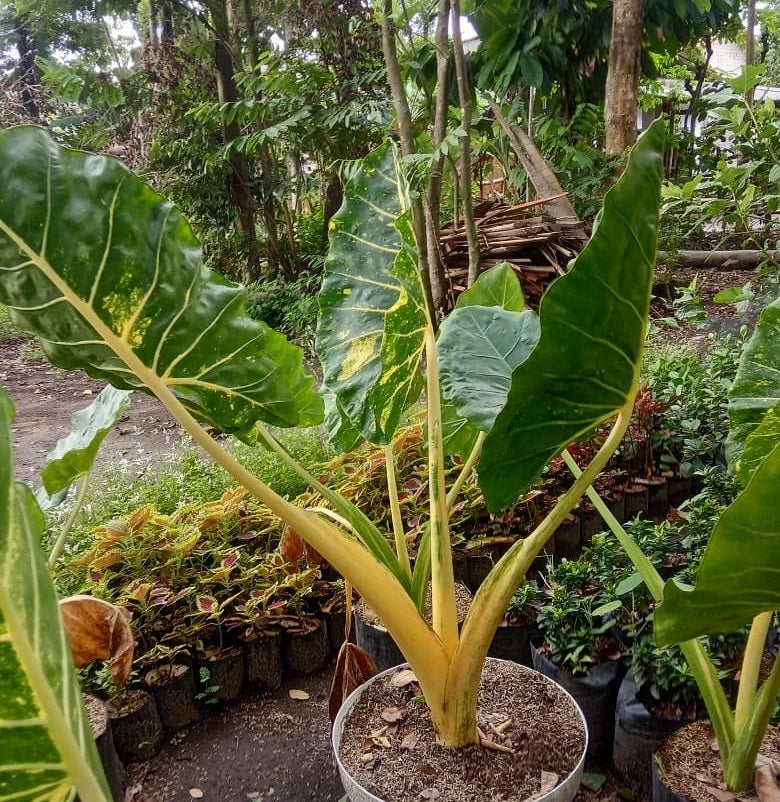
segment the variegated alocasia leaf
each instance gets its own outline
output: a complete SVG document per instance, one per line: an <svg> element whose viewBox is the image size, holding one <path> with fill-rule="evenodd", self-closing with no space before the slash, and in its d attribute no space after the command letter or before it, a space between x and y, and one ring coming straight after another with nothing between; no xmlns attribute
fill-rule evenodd
<svg viewBox="0 0 780 802"><path fill-rule="evenodd" d="M759 445L765 455L775 445L765 427L762 439L754 442L751 449L751 459L745 459L744 451L749 437L759 425L768 411L780 403L780 297L764 308L751 338L743 350L735 379L729 392L729 408L730 429L726 444L726 456L730 469L744 486L760 458Z"/></svg>
<svg viewBox="0 0 780 802"><path fill-rule="evenodd" d="M69 647L60 618L56 594L40 546L44 525L43 517L29 488L13 479L10 425L14 411L8 398L0 389L0 799L24 802L46 799L66 800L77 792L82 802L108 802L110 797L83 707Z"/></svg>
<svg viewBox="0 0 780 802"><path fill-rule="evenodd" d="M103 441L129 405L132 391L120 390L110 386L105 387L89 406L74 413L71 419L72 427L71 432L59 440L52 451L47 455L46 463L41 473L44 488L49 497L63 497L67 490L76 479L89 473Z"/></svg>
<svg viewBox="0 0 780 802"><path fill-rule="evenodd" d="M588 244L565 275L555 281L543 297L540 308L541 337L534 351L514 372L507 402L485 442L478 470L480 484L492 512L507 507L537 478L547 462L569 443L625 407L636 388L654 270L664 139L664 126L655 124L642 136L632 151L625 173L607 195Z"/></svg>
<svg viewBox="0 0 780 802"><path fill-rule="evenodd" d="M405 203L405 188L393 145L389 142L367 155L346 186L344 203L331 222L330 244L320 296L320 315L317 332L317 352L323 366L324 384L337 400L337 409L365 439L381 444L389 443L404 411L418 399L422 386L420 367L427 318L417 264L414 240Z"/></svg>
<svg viewBox="0 0 780 802"><path fill-rule="evenodd" d="M66 369L79 368L122 389L142 389L168 398L171 393L197 418L225 431L247 434L258 419L281 426L314 424L322 419L322 401L313 389L314 378L303 366L301 350L245 314L245 291L204 267L199 244L181 214L114 158L89 154L60 147L40 129L24 126L0 132L0 297L17 325L38 335L48 359Z"/></svg>
<svg viewBox="0 0 780 802"><path fill-rule="evenodd" d="M700 566L696 587L691 590L682 587L671 579L665 585L663 602L654 613L654 631L657 642L664 646L687 640L700 635L730 632L749 622L759 613L780 609L780 584L778 577L780 562L780 517L777 512L780 495L780 443L776 443L773 449L756 468L743 491L722 514L712 533Z"/></svg>

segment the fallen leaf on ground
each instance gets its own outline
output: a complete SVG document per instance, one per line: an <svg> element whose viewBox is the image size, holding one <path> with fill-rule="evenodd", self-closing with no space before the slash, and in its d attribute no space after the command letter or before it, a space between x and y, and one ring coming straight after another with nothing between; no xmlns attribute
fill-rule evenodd
<svg viewBox="0 0 780 802"><path fill-rule="evenodd" d="M404 736L400 745L400 749L405 750L409 750L415 748L419 740L419 735L416 733L409 733Z"/></svg>
<svg viewBox="0 0 780 802"><path fill-rule="evenodd" d="M204 791L199 788L190 788L189 791L190 797L194 799L200 799L204 797Z"/></svg>
<svg viewBox="0 0 780 802"><path fill-rule="evenodd" d="M757 768L755 772L755 790L761 802L780 802L780 790L776 781L772 764L766 763Z"/></svg>
<svg viewBox="0 0 780 802"><path fill-rule="evenodd" d="M391 686L395 688L401 688L407 686L413 682L417 682L417 678L413 671L409 669L404 669L393 675L390 681Z"/></svg>
<svg viewBox="0 0 780 802"><path fill-rule="evenodd" d="M440 797L440 793L437 789L433 788L428 788L420 792L419 796L423 799L437 799Z"/></svg>
<svg viewBox="0 0 780 802"><path fill-rule="evenodd" d="M718 786L707 785L707 791L720 802L732 802L736 797L735 793L727 790L723 790L717 787Z"/></svg>
<svg viewBox="0 0 780 802"><path fill-rule="evenodd" d="M541 771L541 787L540 789L542 793L546 793L556 787L560 776L556 772Z"/></svg>
<svg viewBox="0 0 780 802"><path fill-rule="evenodd" d="M306 700L310 698L310 694L305 691L300 689L290 689L288 693L289 693L290 698L297 700Z"/></svg>
<svg viewBox="0 0 780 802"><path fill-rule="evenodd" d="M405 715L405 711L403 709L396 707L391 707L383 710L380 715L383 720L388 723L395 723L403 719Z"/></svg>
<svg viewBox="0 0 780 802"><path fill-rule="evenodd" d="M347 641L342 646L337 657L336 666L329 696L329 712L332 723L345 699L358 687L377 674L378 670L372 657L361 648Z"/></svg>

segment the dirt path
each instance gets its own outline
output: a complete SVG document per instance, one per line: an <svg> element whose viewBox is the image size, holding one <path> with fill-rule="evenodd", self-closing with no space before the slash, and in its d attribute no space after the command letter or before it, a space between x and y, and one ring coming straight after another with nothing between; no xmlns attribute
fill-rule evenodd
<svg viewBox="0 0 780 802"><path fill-rule="evenodd" d="M46 456L60 438L70 431L72 414L90 404L105 384L92 380L80 371L70 372L61 371L44 362L32 361L21 356L27 341L21 337L0 343L0 384L6 389L16 408L16 418L11 428L17 476L35 488L39 485L38 475L45 462ZM172 453L182 443L178 427L156 398L136 391L129 407L103 444L96 467L119 464L134 473L141 473L152 460L158 460L161 454Z"/></svg>

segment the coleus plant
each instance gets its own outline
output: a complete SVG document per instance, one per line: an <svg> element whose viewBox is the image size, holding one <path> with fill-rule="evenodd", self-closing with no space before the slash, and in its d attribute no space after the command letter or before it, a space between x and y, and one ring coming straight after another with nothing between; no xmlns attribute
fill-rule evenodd
<svg viewBox="0 0 780 802"><path fill-rule="evenodd" d="M463 296L436 336L420 283L403 166L390 142L366 156L347 187L344 204L332 222L330 247L320 298L318 348L325 380L320 395L297 347L244 313L244 291L204 268L198 243L181 214L116 160L61 148L39 129L25 126L0 133L0 297L17 325L38 334L48 359L66 369L80 368L121 388L153 392L200 446L347 578L380 617L418 677L439 741L451 749L478 742L476 700L483 662L511 596L535 557L609 459L628 426L636 391L652 283L662 167L663 127L656 124L636 145L624 174L608 194L589 244L546 294L538 315L525 308L517 279L507 266L487 273ZM347 449L364 439L385 446L391 505L397 511L392 443L397 427L425 389L431 515L412 568L402 518L393 514L392 542L360 511L300 467L275 440L268 426L311 426L326 419L332 438ZM611 427L600 448L534 531L507 550L477 592L460 633L457 626L449 515L460 487L478 463L478 480L491 512L510 506L568 444L608 420ZM329 502L330 509L307 510L285 500L241 466L209 431L209 426L262 442L295 468ZM463 468L450 489L444 486L446 451L463 456ZM433 610L430 624L421 612L429 579ZM0 549L0 568L10 559L7 549ZM97 798L78 788L84 802Z"/></svg>

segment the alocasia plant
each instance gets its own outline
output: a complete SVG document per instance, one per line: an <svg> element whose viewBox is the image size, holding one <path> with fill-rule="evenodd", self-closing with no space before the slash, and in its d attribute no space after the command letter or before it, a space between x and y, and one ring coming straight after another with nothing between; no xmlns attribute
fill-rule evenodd
<svg viewBox="0 0 780 802"><path fill-rule="evenodd" d="M743 490L723 513L714 528L700 567L696 588L683 587L672 579L665 584L658 573L595 494L592 499L626 550L659 605L654 615L654 633L659 646L679 645L692 670L717 737L725 781L729 789L738 793L751 787L755 762L780 689L780 660L776 655L769 675L759 687L759 672L773 612L780 609L780 519L776 511L780 492L780 298L764 308L750 341L746 345L728 398L731 426L727 443L730 469L743 485ZM717 679L716 667L694 637L731 632L750 622L751 626L742 664L735 712Z"/></svg>
<svg viewBox="0 0 780 802"><path fill-rule="evenodd" d="M523 309L517 281L504 270L485 275L442 327L438 344L420 285L402 164L390 143L367 155L346 189L345 203L335 218L321 295L318 346L324 374L322 397L314 391L314 378L303 368L301 351L243 313L243 292L203 267L197 242L179 213L115 160L60 148L38 129L25 127L0 132L0 298L18 325L38 334L47 357L64 368L80 368L121 388L152 392L206 452L328 560L359 591L385 624L418 678L440 743L453 748L477 742L476 693L489 644L515 589L535 557L608 460L627 428L635 395L652 285L662 167L663 126L655 125L635 146L624 175L608 194L591 241L544 297L538 316ZM347 448L364 438L386 447L391 504L397 509L392 443L399 421L426 389L430 520L412 567L401 515L393 515L395 551L374 522L302 469L275 440L265 424L294 426L318 423L325 416L334 439ZM511 505L567 443L609 420L612 426L601 448L539 526L501 559L476 594L460 633L456 622L449 517L458 488L478 462L481 487L491 511ZM331 511L301 509L279 496L239 464L202 423L266 443L325 496ZM445 436L460 432L447 446L467 454L461 474L449 490L444 483ZM420 613L427 580L432 588L432 624Z"/></svg>

